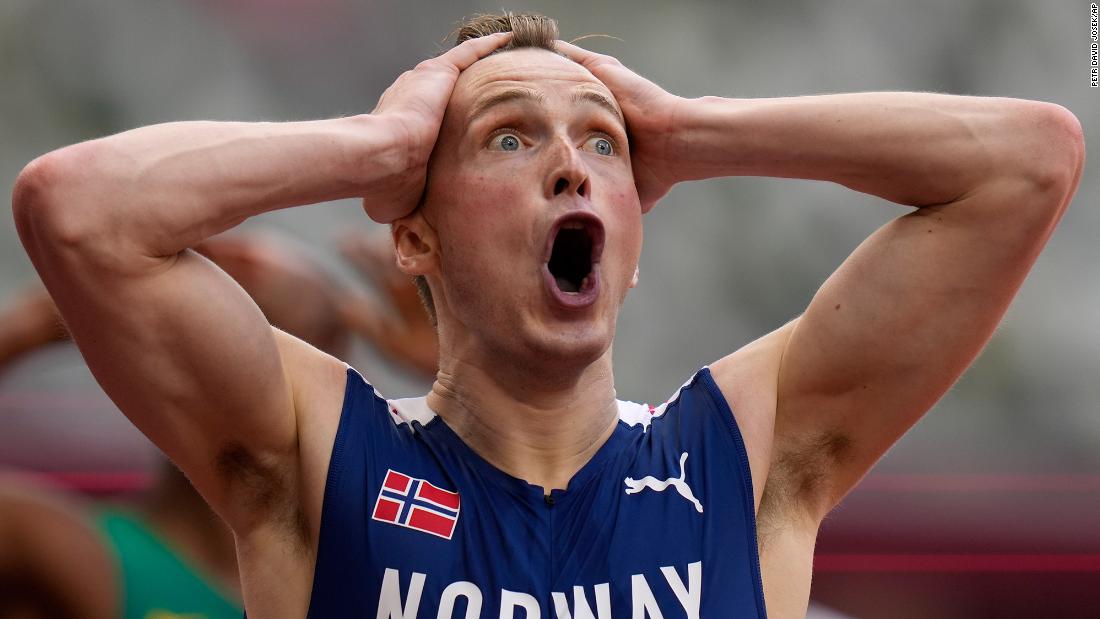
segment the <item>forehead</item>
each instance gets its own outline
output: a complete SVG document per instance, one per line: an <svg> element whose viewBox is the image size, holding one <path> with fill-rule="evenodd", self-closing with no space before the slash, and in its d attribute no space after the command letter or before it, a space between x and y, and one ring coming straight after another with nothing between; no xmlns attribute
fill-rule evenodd
<svg viewBox="0 0 1100 619"><path fill-rule="evenodd" d="M610 100L615 101L609 90L585 68L571 60L548 50L530 48L504 51L479 60L461 73L452 94L451 103L462 108L467 108L475 103L479 98L490 95L496 90L520 85L541 90L572 89L582 86L605 94Z"/></svg>

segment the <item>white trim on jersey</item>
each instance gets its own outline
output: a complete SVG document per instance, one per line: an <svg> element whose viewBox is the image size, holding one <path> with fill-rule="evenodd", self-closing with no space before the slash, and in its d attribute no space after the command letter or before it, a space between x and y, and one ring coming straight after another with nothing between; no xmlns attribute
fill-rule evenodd
<svg viewBox="0 0 1100 619"><path fill-rule="evenodd" d="M669 405L679 398L683 389L689 385L694 379L694 375L682 384L668 400L659 406L653 407L647 404L630 401L616 399L618 414L619 419L630 426L642 425L643 431L648 431L652 419L663 415ZM395 425L407 424L411 425L411 421L417 421L422 425L426 425L438 416L427 404L425 396L387 400L375 388L374 392L377 397L386 401L394 418Z"/></svg>
<svg viewBox="0 0 1100 619"><path fill-rule="evenodd" d="M684 388L688 386L696 376L694 375L680 386L672 396L662 404L656 407L650 407L649 405L619 400L619 418L630 426L641 425L644 431L648 431L652 419L663 415L669 405L678 400Z"/></svg>
<svg viewBox="0 0 1100 619"><path fill-rule="evenodd" d="M647 404L621 400L616 400L618 407L618 418L629 426L641 425L643 428L647 429L656 409Z"/></svg>
<svg viewBox="0 0 1100 619"><path fill-rule="evenodd" d="M413 421L417 421L422 425L426 425L438 415L428 407L425 396L418 397L386 400L395 419L395 425L409 424ZM654 413L652 408L646 404L620 400L616 400L619 418L629 425L642 424L646 427Z"/></svg>
<svg viewBox="0 0 1100 619"><path fill-rule="evenodd" d="M411 425L411 421L417 421L422 425L426 425L438 415L428 407L425 395L420 397L386 400L389 406L391 411L400 421L395 420L395 424L399 425L403 423Z"/></svg>

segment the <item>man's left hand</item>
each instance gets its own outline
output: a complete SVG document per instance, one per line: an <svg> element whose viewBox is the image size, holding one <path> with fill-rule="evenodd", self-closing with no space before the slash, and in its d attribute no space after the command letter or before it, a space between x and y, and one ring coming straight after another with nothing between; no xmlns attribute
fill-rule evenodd
<svg viewBox="0 0 1100 619"><path fill-rule="evenodd" d="M671 94L652 82L638 75L626 67L617 58L592 52L563 41L556 41L556 49L587 69L610 89L623 111L630 135L632 165L635 183L638 191L643 213L647 212L681 179L676 172L677 157L672 154L672 140L675 134L677 114L685 99Z"/></svg>

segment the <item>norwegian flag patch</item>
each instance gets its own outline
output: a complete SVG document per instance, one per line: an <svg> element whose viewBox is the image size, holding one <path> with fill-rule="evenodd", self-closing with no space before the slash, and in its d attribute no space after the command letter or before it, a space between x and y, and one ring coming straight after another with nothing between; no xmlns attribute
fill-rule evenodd
<svg viewBox="0 0 1100 619"><path fill-rule="evenodd" d="M372 519L408 528L438 536L448 540L452 537L460 511L460 498L458 493L446 490L420 479L389 469L386 475L372 514Z"/></svg>

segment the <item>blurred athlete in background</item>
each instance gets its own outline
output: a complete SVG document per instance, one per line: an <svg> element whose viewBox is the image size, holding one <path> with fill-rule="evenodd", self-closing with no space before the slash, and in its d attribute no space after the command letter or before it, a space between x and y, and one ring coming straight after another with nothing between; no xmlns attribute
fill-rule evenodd
<svg viewBox="0 0 1100 619"><path fill-rule="evenodd" d="M85 498L45 486L13 472L0 473L0 618L103 619L241 618L239 578L232 533L173 464L164 459L147 491L127 503L91 503ZM388 303L382 305L343 289L317 264L287 244L255 233L210 238L196 249L228 273L249 293L272 323L329 353L346 355L350 334L360 334L390 359L426 378L434 375L434 363L427 365L425 351L431 351L435 335L409 278L394 268L391 239L350 236L342 243L342 252L360 273L371 279ZM0 372L20 358L40 348L68 338L46 290L36 286L0 307ZM415 349L403 343L417 341Z"/></svg>

